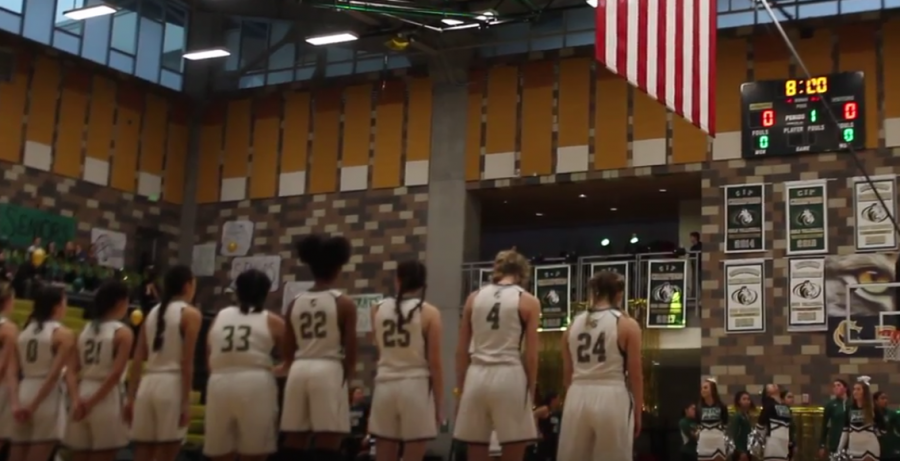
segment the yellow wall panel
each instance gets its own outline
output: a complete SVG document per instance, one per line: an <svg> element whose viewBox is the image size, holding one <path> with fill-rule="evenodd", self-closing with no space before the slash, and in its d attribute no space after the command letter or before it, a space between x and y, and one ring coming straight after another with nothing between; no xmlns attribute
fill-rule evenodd
<svg viewBox="0 0 900 461"><path fill-rule="evenodd" d="M281 93L275 93L257 101L255 107L253 137L253 154L250 181L250 199L275 197L278 180L278 169L277 165L282 106L283 98Z"/></svg>
<svg viewBox="0 0 900 461"><path fill-rule="evenodd" d="M53 171L58 174L72 178L81 178L82 150L82 142L91 81L91 75L85 71L74 68L68 68L65 72L62 91L56 141L54 148L54 156Z"/></svg>
<svg viewBox="0 0 900 461"><path fill-rule="evenodd" d="M540 175L546 175L553 173L552 138L553 116L553 86L555 78L554 62L550 61L539 61L526 64L523 69L522 116L520 169L523 176Z"/></svg>
<svg viewBox="0 0 900 461"><path fill-rule="evenodd" d="M766 80L783 79L789 77L789 53L780 36L776 34L764 34L753 37L754 75L756 80Z"/></svg>
<svg viewBox="0 0 900 461"><path fill-rule="evenodd" d="M795 39L794 43L797 49L798 53L802 58L812 76L826 75L832 73L834 68L834 61L832 57L832 31L829 29L816 29L812 37L806 38ZM805 77L802 73L798 66L796 75L800 77Z"/></svg>
<svg viewBox="0 0 900 461"><path fill-rule="evenodd" d="M626 168L628 164L627 134L628 130L628 85L625 80L611 74L603 69L598 69L598 79L596 85L595 105L594 168L600 170Z"/></svg>
<svg viewBox="0 0 900 461"><path fill-rule="evenodd" d="M163 199L171 203L179 204L183 202L185 175L185 160L187 156L188 144L188 138L187 117L188 109L184 104L173 103L170 112L170 117L168 127L167 146L165 158L165 169Z"/></svg>
<svg viewBox="0 0 900 461"><path fill-rule="evenodd" d="M865 76L865 94L864 98L866 119L870 121L866 126L866 148L878 148L879 140L878 105L876 35L877 28L875 23L858 23L844 26L839 30L839 39L838 44L840 53L839 60L841 71L863 71Z"/></svg>
<svg viewBox="0 0 900 461"><path fill-rule="evenodd" d="M406 161L429 160L431 150L431 131L433 111L433 84L429 78L417 78L409 81L408 91L409 96L407 115Z"/></svg>
<svg viewBox="0 0 900 461"><path fill-rule="evenodd" d="M638 90L633 90L633 136L634 140L642 140L666 138L667 123L666 119L667 115L665 106L643 92Z"/></svg>
<svg viewBox="0 0 900 461"><path fill-rule="evenodd" d="M673 123L672 146L672 164L703 162L708 160L708 138L705 133L679 116L673 116Z"/></svg>
<svg viewBox="0 0 900 461"><path fill-rule="evenodd" d="M372 84L348 87L344 94L344 108L341 162L342 167L369 165L369 154L371 123L372 99Z"/></svg>
<svg viewBox="0 0 900 461"><path fill-rule="evenodd" d="M883 73L885 82L900 82L900 59L894 59L888 58L894 56L900 56L900 18L893 18L886 23L882 28L883 37L882 42L882 55L888 59L883 59ZM895 118L900 117L900 88L896 85L886 84L884 91L884 115L888 118Z"/></svg>
<svg viewBox="0 0 900 461"><path fill-rule="evenodd" d="M98 75L93 76L86 143L86 156L105 161L109 160L114 124L114 113L116 106L116 87L114 81Z"/></svg>
<svg viewBox="0 0 900 461"><path fill-rule="evenodd" d="M52 146L57 112L57 102L59 94L59 87L61 75L58 61L45 56L38 56L35 60L34 73L30 90L30 100L26 133L27 140L48 146Z"/></svg>
<svg viewBox="0 0 900 461"><path fill-rule="evenodd" d="M250 115L252 100L247 98L230 101L228 104L225 137L223 171L223 179L232 178L241 178L247 176L247 170L250 141L250 129L251 119Z"/></svg>
<svg viewBox="0 0 900 461"><path fill-rule="evenodd" d="M222 150L222 142L225 107L214 105L206 110L200 135L200 152L198 170L197 199L198 203L214 203L219 200L220 182L220 166Z"/></svg>
<svg viewBox="0 0 900 461"><path fill-rule="evenodd" d="M486 137L485 142L486 154L514 152L516 146L518 83L518 68L509 66L499 66L490 69L488 79L486 118Z"/></svg>
<svg viewBox="0 0 900 461"><path fill-rule="evenodd" d="M588 145L589 141L589 123L590 101L589 97L590 91L590 60L586 58L576 58L560 60L559 79L558 125L558 146L563 147Z"/></svg>
<svg viewBox="0 0 900 461"><path fill-rule="evenodd" d="M281 152L281 173L303 171L307 170L309 129L310 123L310 93L290 93L285 94L284 109L283 132L287 135L283 137Z"/></svg>
<svg viewBox="0 0 900 461"><path fill-rule="evenodd" d="M308 176L309 192L314 194L333 192L337 190L337 172L339 140L339 128L341 105L341 92L334 90L326 90L317 94L315 100L315 109L313 123L314 133L313 137L310 172Z"/></svg>
<svg viewBox="0 0 900 461"><path fill-rule="evenodd" d="M388 82L381 93L376 111L376 126L372 183L372 188L386 188L399 187L401 183L401 160L403 136L403 125L405 94L405 89L401 82Z"/></svg>
<svg viewBox="0 0 900 461"><path fill-rule="evenodd" d="M144 103L144 95L142 91L135 87L120 84L119 90L117 94L118 112L116 123L115 149L112 161L111 169L110 186L117 189L130 192L135 191L137 183L138 151L142 115Z"/></svg>
<svg viewBox="0 0 900 461"><path fill-rule="evenodd" d="M29 75L31 64L31 59L28 54L24 53L17 56L17 66L10 82L0 82L0 133L0 160L16 163L20 163L23 142L22 125L25 114L28 91Z"/></svg>
<svg viewBox="0 0 900 461"><path fill-rule="evenodd" d="M468 89L466 136L466 179L469 181L475 181L480 180L481 176L482 123L482 110L484 86L483 75L476 72L471 74Z"/></svg>
<svg viewBox="0 0 900 461"><path fill-rule="evenodd" d="M747 80L747 39L729 39L719 38L717 43L716 72L716 126L718 133L741 131L740 85Z"/></svg>
<svg viewBox="0 0 900 461"><path fill-rule="evenodd" d="M147 94L146 111L144 117L143 132L141 136L140 171L155 175L162 175L167 133L168 103L165 98L152 94Z"/></svg>

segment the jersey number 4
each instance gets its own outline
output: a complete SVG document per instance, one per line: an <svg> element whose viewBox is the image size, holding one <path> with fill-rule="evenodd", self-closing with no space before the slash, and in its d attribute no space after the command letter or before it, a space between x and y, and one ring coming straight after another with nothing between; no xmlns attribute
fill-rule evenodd
<svg viewBox="0 0 900 461"><path fill-rule="evenodd" d="M500 308L501 304L499 302L494 304L493 305L486 316L486 320L490 325L491 330L499 330L500 326Z"/></svg>
<svg viewBox="0 0 900 461"><path fill-rule="evenodd" d="M386 347L410 347L411 337L410 332L403 326L399 325L397 321L390 319L383 320L382 344Z"/></svg>
<svg viewBox="0 0 900 461"><path fill-rule="evenodd" d="M578 345L576 352L576 358L578 363L588 363L592 361L599 363L604 363L606 359L605 333L599 334L596 340L588 333L582 333L577 336Z"/></svg>
<svg viewBox="0 0 900 461"><path fill-rule="evenodd" d="M305 340L326 338L325 322L326 324L326 314L320 310L315 312L302 312L299 316L300 323L299 327L300 337Z"/></svg>
<svg viewBox="0 0 900 461"><path fill-rule="evenodd" d="M243 326L227 326L223 328L225 332L225 343L221 349L221 352L244 352L250 349L249 339L252 332L251 326L241 325Z"/></svg>

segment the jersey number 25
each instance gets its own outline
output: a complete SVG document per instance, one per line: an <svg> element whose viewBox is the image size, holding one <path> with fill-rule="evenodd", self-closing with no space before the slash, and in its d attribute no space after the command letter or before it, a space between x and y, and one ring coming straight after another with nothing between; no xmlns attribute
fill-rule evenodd
<svg viewBox="0 0 900 461"><path fill-rule="evenodd" d="M578 363L590 363L592 360L602 364L606 360L605 333L600 333L595 340L589 333L582 333L577 336L578 345L576 351L576 358Z"/></svg>

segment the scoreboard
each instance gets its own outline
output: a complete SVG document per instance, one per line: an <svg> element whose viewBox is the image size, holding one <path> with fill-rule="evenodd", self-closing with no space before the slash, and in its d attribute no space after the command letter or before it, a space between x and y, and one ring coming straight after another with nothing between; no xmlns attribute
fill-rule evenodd
<svg viewBox="0 0 900 461"><path fill-rule="evenodd" d="M816 153L842 151L851 146L855 149L863 149L865 145L864 72L847 72L808 78L750 82L741 85L742 121L742 158L753 158L792 155L800 153ZM838 127L826 112L826 106L830 107L838 121Z"/></svg>

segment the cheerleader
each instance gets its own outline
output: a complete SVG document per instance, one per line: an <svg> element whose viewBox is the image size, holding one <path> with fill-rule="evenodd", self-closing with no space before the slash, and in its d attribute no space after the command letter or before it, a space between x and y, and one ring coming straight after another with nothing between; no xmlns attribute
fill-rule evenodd
<svg viewBox="0 0 900 461"><path fill-rule="evenodd" d="M757 423L756 430L765 438L764 459L768 461L787 461L789 457L790 435L792 423L792 415L789 407L783 403L779 387L774 384L770 384L765 387L762 408Z"/></svg>
<svg viewBox="0 0 900 461"><path fill-rule="evenodd" d="M789 445L788 460L793 459L793 455L795 452L796 436L796 425L791 423L789 434ZM781 398L783 403L789 408L793 406L794 402L794 396L790 391L784 390L781 394ZM791 419L792 417L792 409L791 411Z"/></svg>
<svg viewBox="0 0 900 461"><path fill-rule="evenodd" d="M679 423L679 427L682 439L681 456L681 461L697 461L697 441L696 406L694 403L690 403L683 409L683 417Z"/></svg>
<svg viewBox="0 0 900 461"><path fill-rule="evenodd" d="M900 461L900 412L892 411L887 407L888 403L888 397L886 393L879 391L873 394L873 398L876 407L882 414L886 430L880 438L881 458L882 461Z"/></svg>
<svg viewBox="0 0 900 461"><path fill-rule="evenodd" d="M730 420L728 428L728 435L734 444L734 461L750 461L748 442L752 427L750 419L750 414L755 408L749 393L745 391L740 391L735 394L734 399L735 415Z"/></svg>
<svg viewBox="0 0 900 461"><path fill-rule="evenodd" d="M870 378L866 376L860 376L853 388L851 401L847 409L843 432L839 445L840 449L845 449L850 461L879 461L881 454L879 442L879 437L886 429L882 413L874 404L869 385Z"/></svg>
<svg viewBox="0 0 900 461"><path fill-rule="evenodd" d="M699 431L697 443L697 460L702 461L724 461L726 457L726 445L725 430L728 424L728 410L726 406L721 400L717 388L717 382L711 378L706 378L701 385L701 398L697 408L696 420L699 426Z"/></svg>

